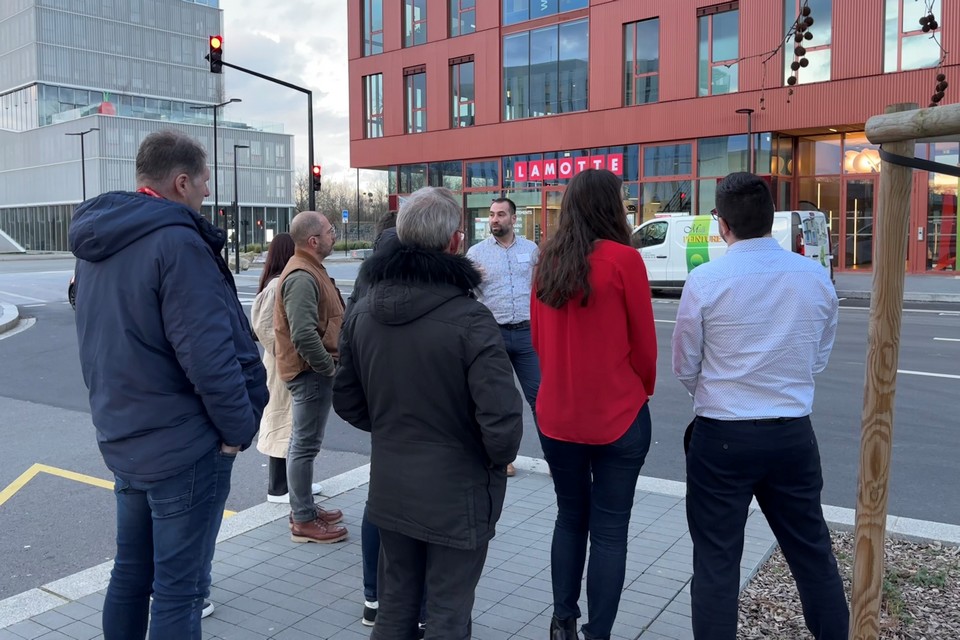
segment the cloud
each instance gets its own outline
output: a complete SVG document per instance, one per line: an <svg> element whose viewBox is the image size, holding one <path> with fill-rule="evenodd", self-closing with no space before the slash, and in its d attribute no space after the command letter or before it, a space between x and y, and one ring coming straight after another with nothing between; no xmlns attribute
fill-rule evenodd
<svg viewBox="0 0 960 640"><path fill-rule="evenodd" d="M219 0L224 18L224 61L313 90L315 161L323 166L325 179L339 180L354 174L349 168L349 125L347 43L347 2L340 0ZM295 169L307 170L307 103L305 94L231 69L224 68L225 98L240 97L244 102L227 107L227 118L256 124L282 124L284 132L295 136L294 146Z"/></svg>

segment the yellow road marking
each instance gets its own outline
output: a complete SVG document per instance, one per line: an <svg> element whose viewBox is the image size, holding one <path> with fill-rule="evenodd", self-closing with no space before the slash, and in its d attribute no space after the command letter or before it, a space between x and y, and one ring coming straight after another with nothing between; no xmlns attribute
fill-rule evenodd
<svg viewBox="0 0 960 640"><path fill-rule="evenodd" d="M114 482L100 478L39 463L35 463L0 492L0 507L11 498L31 480L40 473L44 473L70 480L79 482L106 489L113 490ZM224 510L224 519L237 515L236 511Z"/></svg>

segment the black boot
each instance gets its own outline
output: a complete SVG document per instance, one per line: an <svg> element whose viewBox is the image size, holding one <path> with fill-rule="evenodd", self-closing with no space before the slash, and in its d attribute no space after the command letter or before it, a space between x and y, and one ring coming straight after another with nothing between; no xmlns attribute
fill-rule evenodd
<svg viewBox="0 0 960 640"><path fill-rule="evenodd" d="M576 619L572 618L565 620L560 620L554 615L551 620L550 629L550 640L579 640Z"/></svg>

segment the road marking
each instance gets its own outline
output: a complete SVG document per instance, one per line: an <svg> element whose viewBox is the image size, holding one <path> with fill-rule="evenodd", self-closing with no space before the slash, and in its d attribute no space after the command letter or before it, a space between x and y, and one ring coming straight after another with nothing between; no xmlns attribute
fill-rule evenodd
<svg viewBox="0 0 960 640"><path fill-rule="evenodd" d="M43 473L86 484L101 488L114 490L114 482L100 478L39 463L35 463L0 492L0 506L10 499L30 481L39 474ZM237 514L233 511L224 510L224 519Z"/></svg>
<svg viewBox="0 0 960 640"><path fill-rule="evenodd" d="M31 302L43 303L47 301L40 299L21 295L10 292L4 291L0 291L0 296L5 295L30 301Z"/></svg>
<svg viewBox="0 0 960 640"><path fill-rule="evenodd" d="M46 306L46 303L36 303L34 304L21 305L24 307L22 308L32 308Z"/></svg>
<svg viewBox="0 0 960 640"><path fill-rule="evenodd" d="M672 324L676 324L676 320L667 320L655 319L655 322L666 323Z"/></svg>
<svg viewBox="0 0 960 640"><path fill-rule="evenodd" d="M956 338L950 338L934 337L933 340L938 341L959 342L960 342L960 339Z"/></svg>
<svg viewBox="0 0 960 640"><path fill-rule="evenodd" d="M899 374L915 375L919 376L940 378L953 379L960 380L960 375L936 373L919 371L907 370L898 370Z"/></svg>

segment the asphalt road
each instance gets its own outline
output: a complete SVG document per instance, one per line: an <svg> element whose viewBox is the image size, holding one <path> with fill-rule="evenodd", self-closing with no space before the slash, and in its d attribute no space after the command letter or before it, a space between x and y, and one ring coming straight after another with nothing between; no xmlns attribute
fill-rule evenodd
<svg viewBox="0 0 960 640"><path fill-rule="evenodd" d="M65 260L0 261L0 301L18 304L23 315L36 318L36 323L26 331L0 338L0 480L0 492L36 463L105 480L110 478L97 450L86 392L80 374L72 312L65 297L73 262ZM889 511L896 515L960 525L960 492L955 491L958 442L956 417L960 406L960 305L908 305L903 322ZM0 505L0 567L0 599L109 559L113 550L114 499L106 489L42 471ZM855 507L868 312L863 302L843 301L837 341L828 368L818 379L814 416L824 467L824 504ZM678 299L658 298L654 306L660 350L657 391L651 402L655 437L642 474L672 480L684 480L681 434L692 416L688 394L671 375L669 346ZM332 414L316 474L325 478L366 462L370 439ZM261 503L265 497L266 458L253 450L240 455L227 508L236 511ZM327 268L347 294L359 263L331 260ZM260 273L250 271L237 277L240 298L249 309ZM528 409L521 454L538 457L542 456Z"/></svg>

